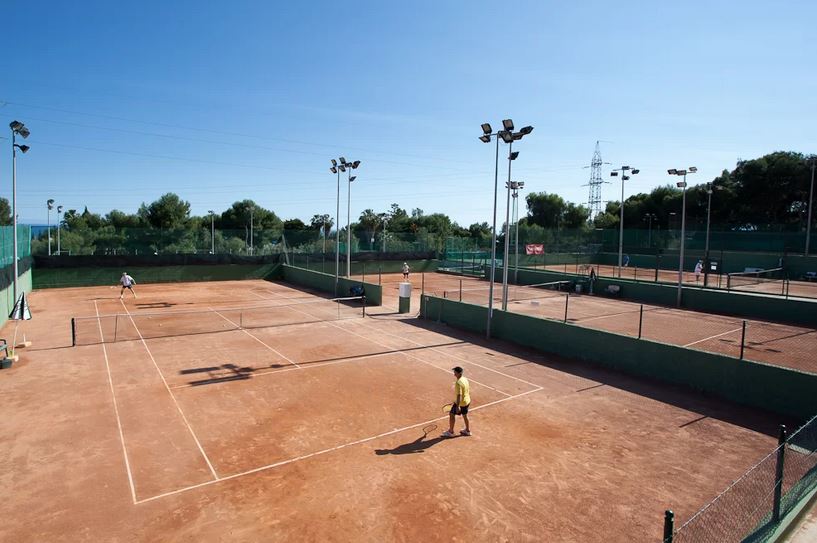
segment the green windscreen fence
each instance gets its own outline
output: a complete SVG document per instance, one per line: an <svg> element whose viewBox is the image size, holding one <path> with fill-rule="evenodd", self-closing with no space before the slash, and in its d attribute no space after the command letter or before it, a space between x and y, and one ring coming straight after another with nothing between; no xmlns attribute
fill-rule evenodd
<svg viewBox="0 0 817 543"><path fill-rule="evenodd" d="M13 253L14 247L13 226L0 226L0 267L4 267L13 264ZM17 230L17 241L18 259L22 259L31 255L31 226L27 225L18 225Z"/></svg>

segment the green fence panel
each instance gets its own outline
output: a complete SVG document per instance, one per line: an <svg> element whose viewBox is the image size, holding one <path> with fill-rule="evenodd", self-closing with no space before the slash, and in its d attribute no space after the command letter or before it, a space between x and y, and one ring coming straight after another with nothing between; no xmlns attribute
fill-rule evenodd
<svg viewBox="0 0 817 543"><path fill-rule="evenodd" d="M561 356L588 361L635 376L652 378L669 383L682 385L742 404L805 420L817 413L817 375L800 372L785 368L740 360L730 357L577 326L524 315L495 310L492 325L492 337ZM484 333L487 309L482 307L446 299L425 296L421 305L423 318L438 321L473 332Z"/></svg>
<svg viewBox="0 0 817 543"><path fill-rule="evenodd" d="M365 291L367 305L382 305L382 289L380 285L348 279L342 277L338 277L338 292L335 293L335 276L284 264L282 268L282 276L284 281L341 297L350 296L350 288L362 285Z"/></svg>

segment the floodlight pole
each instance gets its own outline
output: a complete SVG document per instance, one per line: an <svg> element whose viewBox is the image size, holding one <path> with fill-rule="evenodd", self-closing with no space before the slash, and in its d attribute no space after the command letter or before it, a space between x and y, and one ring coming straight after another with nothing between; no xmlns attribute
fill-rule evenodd
<svg viewBox="0 0 817 543"><path fill-rule="evenodd" d="M351 186L352 180L351 171L351 167L347 168L348 179L347 202L347 264L346 277L351 278L351 246L352 242L351 237L351 230L350 226L351 222Z"/></svg>
<svg viewBox="0 0 817 543"><path fill-rule="evenodd" d="M515 256L514 279L515 284L518 284L518 273L519 251L519 228L518 205L518 187L513 189L513 197L515 216Z"/></svg>
<svg viewBox="0 0 817 543"><path fill-rule="evenodd" d="M683 181L676 184L681 187L683 192L682 199L681 241L680 242L678 280L676 304L680 308L682 297L683 273L685 238L685 216L686 194L686 189L687 185L686 180L687 173L696 173L698 168L690 167L687 169L680 170L674 169L668 170L669 175L683 176Z"/></svg>
<svg viewBox="0 0 817 543"><path fill-rule="evenodd" d="M707 183L707 195L708 193L707 212L706 237L705 242L704 267L704 287L708 286L708 276L710 267L709 260L710 225L712 194L715 186L711 183Z"/></svg>
<svg viewBox="0 0 817 543"><path fill-rule="evenodd" d="M340 218L340 170L336 168L337 178L336 223L336 258L335 281L335 296L338 296L339 280L339 250L340 234L339 230Z"/></svg>
<svg viewBox="0 0 817 543"><path fill-rule="evenodd" d="M815 167L817 164L817 158L812 157L811 162L811 176L809 196L809 201L807 217L805 250L804 255L809 257L810 243L810 235L812 220L812 212L813 198L815 174Z"/></svg>
<svg viewBox="0 0 817 543"><path fill-rule="evenodd" d="M512 139L509 143L508 166L508 178L506 186L507 187L506 208L505 234L504 243L503 270L502 310L506 312L507 308L508 289L509 259L510 220L509 213L510 203L511 183L512 147Z"/></svg>
<svg viewBox="0 0 817 543"><path fill-rule="evenodd" d="M620 212L620 228L618 260L618 275L620 279L621 277L623 262L623 248L624 204L624 180L625 174L623 170L621 176L621 189Z"/></svg>
<svg viewBox="0 0 817 543"><path fill-rule="evenodd" d="M207 212L210 214L211 218L211 254L215 255L215 248L214 227L214 213L211 209Z"/></svg>
<svg viewBox="0 0 817 543"><path fill-rule="evenodd" d="M494 197L493 202L493 216L492 239L491 252L490 273L487 322L486 325L486 337L490 339L491 333L491 326L493 307L496 258L496 245L497 241L496 226L497 203L498 193L498 167L499 145L499 138L498 134L492 134L496 141L495 170Z"/></svg>
<svg viewBox="0 0 817 543"><path fill-rule="evenodd" d="M253 255L254 253L253 222L254 224L254 206L249 206L250 214L250 254Z"/></svg>
<svg viewBox="0 0 817 543"><path fill-rule="evenodd" d="M60 256L61 254L61 221L60 216L62 212L63 206L59 205L57 208L57 255Z"/></svg>
<svg viewBox="0 0 817 543"><path fill-rule="evenodd" d="M52 243L50 221L50 211L52 210L54 201L50 198L47 202L47 224L48 246L48 255L51 256L52 254Z"/></svg>
<svg viewBox="0 0 817 543"><path fill-rule="evenodd" d="M13 304L17 303L18 281L18 254L17 231L16 195L16 152L17 148L16 139L16 130L12 129L12 149L13 153L12 170L13 187L12 194L12 212L13 234Z"/></svg>

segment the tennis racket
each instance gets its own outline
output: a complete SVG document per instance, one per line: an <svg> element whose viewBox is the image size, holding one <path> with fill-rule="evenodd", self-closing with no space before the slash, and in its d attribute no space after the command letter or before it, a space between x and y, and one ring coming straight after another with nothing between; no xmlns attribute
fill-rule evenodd
<svg viewBox="0 0 817 543"><path fill-rule="evenodd" d="M442 412L445 414L449 414L454 406L454 404L452 403L447 403L449 404L444 405L442 409Z"/></svg>

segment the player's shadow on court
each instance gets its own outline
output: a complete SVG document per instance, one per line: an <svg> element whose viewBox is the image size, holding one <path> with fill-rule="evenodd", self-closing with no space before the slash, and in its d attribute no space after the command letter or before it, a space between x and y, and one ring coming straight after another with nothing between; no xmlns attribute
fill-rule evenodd
<svg viewBox="0 0 817 543"><path fill-rule="evenodd" d="M180 371L180 375L189 375L193 374L204 373L210 376L209 378L189 382L188 384L192 386L199 386L241 380L245 380L250 378L255 369L251 367L240 367L229 363L219 366L185 369Z"/></svg>
<svg viewBox="0 0 817 543"><path fill-rule="evenodd" d="M450 438L446 438L438 436L433 438L427 439L427 434L424 434L413 441L399 445L392 449L375 449L375 455L388 455L390 454L397 455L423 453L427 449L445 440L454 439L454 437Z"/></svg>

